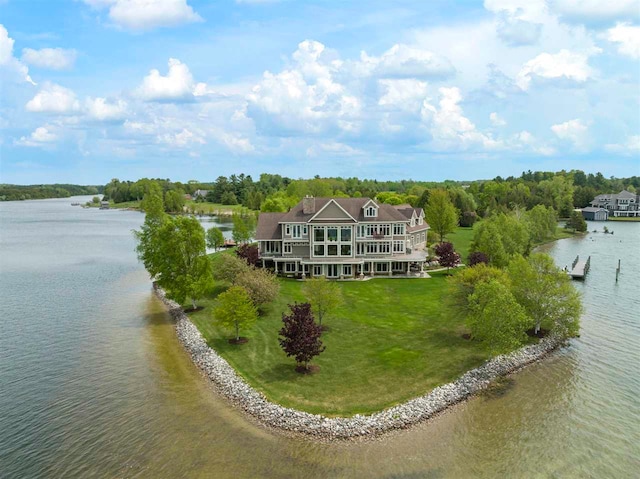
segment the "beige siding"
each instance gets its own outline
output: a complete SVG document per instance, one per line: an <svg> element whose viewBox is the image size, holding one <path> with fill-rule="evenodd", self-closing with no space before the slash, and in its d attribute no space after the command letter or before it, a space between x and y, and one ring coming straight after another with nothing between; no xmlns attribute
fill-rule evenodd
<svg viewBox="0 0 640 479"><path fill-rule="evenodd" d="M339 206L334 203L330 203L327 207L318 214L315 218L319 220L324 219L345 219L350 220L350 218Z"/></svg>

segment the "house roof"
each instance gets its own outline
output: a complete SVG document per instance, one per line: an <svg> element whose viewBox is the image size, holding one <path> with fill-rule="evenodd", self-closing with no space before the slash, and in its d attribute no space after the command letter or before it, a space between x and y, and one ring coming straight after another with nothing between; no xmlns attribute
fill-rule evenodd
<svg viewBox="0 0 640 479"><path fill-rule="evenodd" d="M281 229L279 223L282 217L283 217L288 213L261 213L258 218L258 221L256 229L256 240L277 240L282 238Z"/></svg>
<svg viewBox="0 0 640 479"><path fill-rule="evenodd" d="M619 198L635 198L637 194L627 191L628 190L624 190L622 191L616 195Z"/></svg>
<svg viewBox="0 0 640 479"><path fill-rule="evenodd" d="M608 210L604 208L598 207L586 207L582 208L583 213L584 212L596 212L603 211L608 212Z"/></svg>
<svg viewBox="0 0 640 479"><path fill-rule="evenodd" d="M364 218L364 206L373 200L366 198L333 198L336 203L351 216L359 222L388 221L407 221L406 217L391 205L380 203L376 203L378 207L378 216L375 218ZM297 204L279 220L282 223L308 222L312 217L332 200L331 198L315 198L315 213L311 214L304 214L302 201Z"/></svg>

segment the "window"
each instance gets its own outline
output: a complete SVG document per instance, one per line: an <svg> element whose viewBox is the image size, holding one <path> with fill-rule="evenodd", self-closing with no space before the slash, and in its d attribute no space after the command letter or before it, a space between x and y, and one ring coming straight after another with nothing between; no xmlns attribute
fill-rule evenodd
<svg viewBox="0 0 640 479"><path fill-rule="evenodd" d="M341 255L344 256L351 256L352 247L348 244L342 244L341 247Z"/></svg>
<svg viewBox="0 0 640 479"><path fill-rule="evenodd" d="M359 255L364 255L366 251L366 243L360 243L362 242L356 244L356 254Z"/></svg>
<svg viewBox="0 0 640 479"><path fill-rule="evenodd" d="M343 265L343 275L346 276L352 276L352 266L350 265Z"/></svg>
<svg viewBox="0 0 640 479"><path fill-rule="evenodd" d="M404 224L394 224L393 229L393 234L396 235L403 235L404 233Z"/></svg>
<svg viewBox="0 0 640 479"><path fill-rule="evenodd" d="M395 271L404 271L404 263L400 262L393 262L392 265L392 270Z"/></svg>
<svg viewBox="0 0 640 479"><path fill-rule="evenodd" d="M316 227L314 229L314 239L316 242L320 242L324 241L325 235L325 233L324 228L320 228Z"/></svg>
<svg viewBox="0 0 640 479"><path fill-rule="evenodd" d="M314 256L324 256L325 254L325 246L321 244L317 245L314 245Z"/></svg>
<svg viewBox="0 0 640 479"><path fill-rule="evenodd" d="M264 251L267 253L279 253L280 249L280 243L275 241L268 241L266 242L265 243L265 247Z"/></svg>
<svg viewBox="0 0 640 479"><path fill-rule="evenodd" d="M284 245L283 250L285 254L291 254L292 252L292 247L291 243L284 243Z"/></svg>
<svg viewBox="0 0 640 479"><path fill-rule="evenodd" d="M308 232L308 228L307 225L304 225L303 228L303 236L307 236Z"/></svg>
<svg viewBox="0 0 640 479"><path fill-rule="evenodd" d="M298 225L293 225L293 232L292 237L295 238L301 238L302 234L302 225L296 224Z"/></svg>
<svg viewBox="0 0 640 479"><path fill-rule="evenodd" d="M364 238L366 234L366 226L364 225L358 225L357 228L357 237L360 238Z"/></svg>
<svg viewBox="0 0 640 479"><path fill-rule="evenodd" d="M338 265L334 264L332 264L327 266L328 273L328 277L334 277L334 278L338 276Z"/></svg>
<svg viewBox="0 0 640 479"><path fill-rule="evenodd" d="M423 219L421 215L418 219L418 224L421 225L423 224Z"/></svg>
<svg viewBox="0 0 640 479"><path fill-rule="evenodd" d="M351 240L351 228L349 227L342 227L341 230L341 241L344 242L350 242Z"/></svg>
<svg viewBox="0 0 640 479"><path fill-rule="evenodd" d="M393 252L396 253L403 253L404 251L404 241L400 240L401 241L394 241L393 244Z"/></svg>
<svg viewBox="0 0 640 479"><path fill-rule="evenodd" d="M288 273L293 273L297 271L296 264L297 263L285 263L285 272Z"/></svg>
<svg viewBox="0 0 640 479"><path fill-rule="evenodd" d="M369 254L373 254L377 253L377 243L366 243L366 252Z"/></svg>
<svg viewBox="0 0 640 479"><path fill-rule="evenodd" d="M372 206L368 206L365 210L365 217L376 217L377 215L377 210L376 208Z"/></svg>
<svg viewBox="0 0 640 479"><path fill-rule="evenodd" d="M329 256L337 256L338 254L338 246L336 245L328 245L327 250L328 257Z"/></svg>
<svg viewBox="0 0 640 479"><path fill-rule="evenodd" d="M390 253L390 243L386 242L383 242L379 244L379 246L378 251L385 254Z"/></svg>
<svg viewBox="0 0 640 479"><path fill-rule="evenodd" d="M388 272L388 264L386 263L376 263L376 272Z"/></svg>
<svg viewBox="0 0 640 479"><path fill-rule="evenodd" d="M410 224L411 227L414 227L415 225L415 218L412 217Z"/></svg>
<svg viewBox="0 0 640 479"><path fill-rule="evenodd" d="M322 274L322 266L320 265L314 265L313 268L313 275L316 276L321 276Z"/></svg>
<svg viewBox="0 0 640 479"><path fill-rule="evenodd" d="M287 224L286 226L285 224L285 235L290 235L291 233L291 225Z"/></svg>
<svg viewBox="0 0 640 479"><path fill-rule="evenodd" d="M338 229L336 228L327 228L327 241L337 241L338 237Z"/></svg>

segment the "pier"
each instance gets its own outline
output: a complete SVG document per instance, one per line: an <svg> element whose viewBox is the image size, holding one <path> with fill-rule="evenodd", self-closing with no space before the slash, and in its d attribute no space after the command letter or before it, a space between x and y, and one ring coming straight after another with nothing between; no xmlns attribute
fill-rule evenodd
<svg viewBox="0 0 640 479"><path fill-rule="evenodd" d="M586 261L581 261L579 255L573 261L571 270L568 274L574 279L584 279L588 272L590 267L590 255Z"/></svg>

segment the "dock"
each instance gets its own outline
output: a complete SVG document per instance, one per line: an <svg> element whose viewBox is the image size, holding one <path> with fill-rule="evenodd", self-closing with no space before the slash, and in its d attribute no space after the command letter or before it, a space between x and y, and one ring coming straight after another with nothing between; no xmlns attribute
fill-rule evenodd
<svg viewBox="0 0 640 479"><path fill-rule="evenodd" d="M573 262L571 270L568 274L574 279L584 279L588 272L590 267L590 255L586 261L580 259L579 254Z"/></svg>

